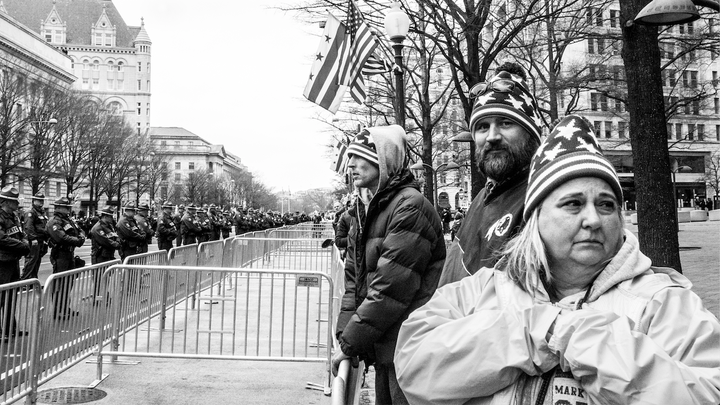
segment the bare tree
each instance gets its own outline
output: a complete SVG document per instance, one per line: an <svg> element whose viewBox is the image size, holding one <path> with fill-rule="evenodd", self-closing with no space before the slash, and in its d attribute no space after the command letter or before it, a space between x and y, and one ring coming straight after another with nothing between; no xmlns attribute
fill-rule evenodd
<svg viewBox="0 0 720 405"><path fill-rule="evenodd" d="M16 169L25 163L27 158L26 149L28 142L27 134L30 120L24 105L26 101L26 82L22 76L14 75L12 72L0 79L0 187L6 186L8 182L8 176L14 173Z"/></svg>
<svg viewBox="0 0 720 405"><path fill-rule="evenodd" d="M720 152L717 151L710 156L706 157L705 162L705 172L703 176L703 179L706 185L714 190L715 196L720 196Z"/></svg>
<svg viewBox="0 0 720 405"><path fill-rule="evenodd" d="M57 166L58 173L64 178L66 186L66 195L71 195L83 185L90 166L89 162L95 148L104 149L105 145L101 142L95 142L102 137L99 133L100 123L102 113L94 102L88 102L82 94L71 91L65 96L64 107L58 116L58 123L55 128L59 136L59 144L56 150ZM97 207L90 203L90 215L94 212ZM93 196L91 191L91 202Z"/></svg>

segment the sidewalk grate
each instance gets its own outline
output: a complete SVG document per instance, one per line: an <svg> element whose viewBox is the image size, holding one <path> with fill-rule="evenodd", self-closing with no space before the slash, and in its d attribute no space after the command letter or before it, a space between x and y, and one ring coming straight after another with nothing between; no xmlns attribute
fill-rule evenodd
<svg viewBox="0 0 720 405"><path fill-rule="evenodd" d="M92 402L105 398L107 394L106 392L95 388L79 387L63 387L40 391L37 395L37 402L43 404L76 404Z"/></svg>

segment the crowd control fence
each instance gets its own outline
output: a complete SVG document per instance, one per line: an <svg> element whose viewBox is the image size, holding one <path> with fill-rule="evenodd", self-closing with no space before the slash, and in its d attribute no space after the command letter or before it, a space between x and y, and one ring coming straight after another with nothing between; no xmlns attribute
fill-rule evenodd
<svg viewBox="0 0 720 405"><path fill-rule="evenodd" d="M36 355L40 316L42 292L39 280L33 280L21 281L0 285L0 312L2 337L0 341L0 385L3 389L2 402L13 402L37 390L37 380L31 377L37 373L38 360Z"/></svg>
<svg viewBox="0 0 720 405"><path fill-rule="evenodd" d="M111 334L112 344L108 346L98 343L97 381L104 379L102 358L108 356L249 360L308 362L330 362L332 342L332 324L326 320L333 318L332 294L334 290L333 281L327 274L321 272L272 269L231 269L218 267L130 266L122 264L111 267L104 275L104 284L111 288L111 303L103 313L101 322L113 324L112 330L103 332ZM151 273L150 280L174 279L185 281L185 291L168 291L171 296L191 296L192 280L207 280L197 292L198 302L217 303L201 310L193 310L188 298L169 305L166 313L165 328L161 327L158 315L145 318L126 316L131 312L152 313L151 303L159 299L153 296L161 289L149 288L150 296L122 296L122 289L118 288L127 278L127 274L140 270ZM234 280L235 289L218 291L214 286L229 276Z"/></svg>
<svg viewBox="0 0 720 405"><path fill-rule="evenodd" d="M169 252L159 251L126 257L123 264L116 260L51 275L43 288L37 279L0 285L0 367L1 403L16 403L24 398L26 404L34 404L38 387L94 354L98 355L98 379L102 378L102 359L116 361L118 356L319 362L326 362L328 369L327 394L333 384L330 372L331 350L334 344L334 323L342 293L344 271L337 248L322 248L323 239L312 236L332 230L329 222L252 232L222 240L172 248Z"/></svg>

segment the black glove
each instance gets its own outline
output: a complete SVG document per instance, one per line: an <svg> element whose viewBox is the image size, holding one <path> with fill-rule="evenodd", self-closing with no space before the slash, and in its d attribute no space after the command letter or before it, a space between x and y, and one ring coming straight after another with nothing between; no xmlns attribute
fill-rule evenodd
<svg viewBox="0 0 720 405"><path fill-rule="evenodd" d="M333 245L334 243L335 242L331 239L326 239L322 242L321 246L322 248L326 248Z"/></svg>

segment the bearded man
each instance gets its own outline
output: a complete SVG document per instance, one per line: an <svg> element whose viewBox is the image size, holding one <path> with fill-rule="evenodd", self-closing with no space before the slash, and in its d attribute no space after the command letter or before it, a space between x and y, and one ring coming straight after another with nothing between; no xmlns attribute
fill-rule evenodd
<svg viewBox="0 0 720 405"><path fill-rule="evenodd" d="M522 68L514 63L507 63L496 69L496 75L489 80L475 85L470 91L470 96L476 98L470 120L470 130L475 143L478 166L487 178L486 186L473 200L453 243L449 249L438 287L456 281L473 274L483 267L493 267L498 259L496 254L524 225L523 218L524 200L531 160L541 141L542 123L536 100L526 84L526 75Z"/></svg>

